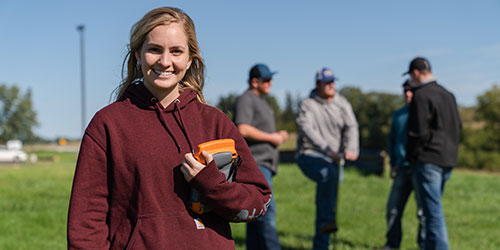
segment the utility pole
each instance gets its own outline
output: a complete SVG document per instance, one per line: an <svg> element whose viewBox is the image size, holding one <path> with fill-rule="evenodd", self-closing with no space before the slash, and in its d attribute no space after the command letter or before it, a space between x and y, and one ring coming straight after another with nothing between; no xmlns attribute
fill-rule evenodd
<svg viewBox="0 0 500 250"><path fill-rule="evenodd" d="M77 25L77 30L80 34L80 56L81 62L80 60L81 80L81 116L82 136L85 130L86 121L85 116L86 111L85 106L86 108L85 93L85 64L84 43L84 34L85 26L83 25Z"/></svg>

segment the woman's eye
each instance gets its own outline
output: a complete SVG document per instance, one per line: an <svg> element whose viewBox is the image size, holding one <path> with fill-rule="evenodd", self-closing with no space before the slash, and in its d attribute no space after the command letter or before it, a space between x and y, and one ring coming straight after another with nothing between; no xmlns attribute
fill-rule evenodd
<svg viewBox="0 0 500 250"><path fill-rule="evenodd" d="M148 51L149 52L157 54L157 53L161 53L161 50L158 48L156 48L152 47L154 48L149 48Z"/></svg>
<svg viewBox="0 0 500 250"><path fill-rule="evenodd" d="M172 50L171 53L175 55L179 55L183 53L183 51L179 49L174 49L176 50Z"/></svg>

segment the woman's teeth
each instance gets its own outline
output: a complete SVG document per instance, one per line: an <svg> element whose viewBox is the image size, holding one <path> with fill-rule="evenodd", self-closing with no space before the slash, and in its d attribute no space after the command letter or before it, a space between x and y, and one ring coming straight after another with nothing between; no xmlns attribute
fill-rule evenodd
<svg viewBox="0 0 500 250"><path fill-rule="evenodd" d="M158 70L153 69L153 72L159 75L163 76L167 76L173 74L173 72L160 71Z"/></svg>

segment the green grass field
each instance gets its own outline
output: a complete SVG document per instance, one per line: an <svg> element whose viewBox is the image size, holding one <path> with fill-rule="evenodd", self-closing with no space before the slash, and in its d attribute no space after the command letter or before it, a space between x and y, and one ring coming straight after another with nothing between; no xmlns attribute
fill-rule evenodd
<svg viewBox="0 0 500 250"><path fill-rule="evenodd" d="M57 153L58 158L56 162L40 162L36 164L17 165L0 165L0 249L66 249L66 218L76 154L72 153ZM496 174L475 173L456 170L446 186L443 200L449 235L450 249L500 249L499 229L500 219L500 176ZM353 169L346 169L345 179L340 188L338 223L340 229L332 243L335 249L369 249L382 246L385 240L385 205L391 182L388 178L371 175L365 175ZM280 239L284 249L311 249L312 245L314 214L314 183L304 177L295 164L282 164L274 181L275 193L278 209L277 225ZM417 221L415 214L415 202L411 196L403 220L403 238L402 249L417 249L416 238ZM238 249L244 249L245 224L232 224L234 238ZM46 152L38 152L39 157L46 159L54 153Z"/></svg>

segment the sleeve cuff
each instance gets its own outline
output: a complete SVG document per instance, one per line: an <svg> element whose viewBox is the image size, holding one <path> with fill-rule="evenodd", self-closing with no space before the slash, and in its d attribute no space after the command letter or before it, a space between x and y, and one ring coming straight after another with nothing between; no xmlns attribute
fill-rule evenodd
<svg viewBox="0 0 500 250"><path fill-rule="evenodd" d="M225 175L219 171L214 161L212 161L195 176L189 183L190 185L201 193L211 192L209 191L214 189L217 184L225 181Z"/></svg>

